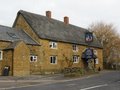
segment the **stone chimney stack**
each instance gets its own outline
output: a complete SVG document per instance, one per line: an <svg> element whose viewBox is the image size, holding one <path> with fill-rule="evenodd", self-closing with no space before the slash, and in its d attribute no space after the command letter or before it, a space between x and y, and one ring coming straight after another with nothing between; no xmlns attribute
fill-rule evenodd
<svg viewBox="0 0 120 90"><path fill-rule="evenodd" d="M69 23L69 17L65 16L64 18L64 22L67 26Z"/></svg>
<svg viewBox="0 0 120 90"><path fill-rule="evenodd" d="M50 20L51 18L51 11L46 11L46 15Z"/></svg>

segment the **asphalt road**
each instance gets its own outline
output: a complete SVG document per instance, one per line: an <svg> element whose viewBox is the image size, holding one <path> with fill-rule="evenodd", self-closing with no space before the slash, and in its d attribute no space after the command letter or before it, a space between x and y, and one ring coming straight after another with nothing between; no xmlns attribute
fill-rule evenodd
<svg viewBox="0 0 120 90"><path fill-rule="evenodd" d="M10 90L120 90L120 71L110 71L112 72L108 72L97 75L90 76L90 77L75 79L69 81L68 79L68 81L64 80L59 82L53 82L55 83L51 82L53 83L43 84L42 85L40 84L34 85L22 87L9 89Z"/></svg>

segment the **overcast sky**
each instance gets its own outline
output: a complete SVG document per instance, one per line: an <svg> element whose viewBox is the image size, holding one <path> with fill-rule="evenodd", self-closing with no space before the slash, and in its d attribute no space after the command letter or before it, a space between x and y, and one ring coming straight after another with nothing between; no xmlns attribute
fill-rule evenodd
<svg viewBox="0 0 120 90"><path fill-rule="evenodd" d="M109 24L112 23L116 27L119 32L120 30L120 0L0 0L0 23L1 25L12 26L13 22L14 22L16 15L19 10L24 10L35 13L43 15L45 15L45 11L49 10L52 11L52 18L54 18L63 21L63 17L66 16L68 16L70 19L70 23L84 28L88 28L89 25L94 22L98 22L102 21Z"/></svg>

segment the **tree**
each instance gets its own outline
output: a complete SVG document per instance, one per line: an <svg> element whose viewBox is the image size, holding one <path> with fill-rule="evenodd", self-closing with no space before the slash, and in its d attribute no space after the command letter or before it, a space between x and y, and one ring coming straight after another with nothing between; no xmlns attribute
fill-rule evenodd
<svg viewBox="0 0 120 90"><path fill-rule="evenodd" d="M103 46L103 59L105 63L115 62L114 61L114 60L117 56L118 58L118 54L120 57L119 53L120 55L120 38L116 31L115 26L114 28L113 24L108 24L101 22L97 23L95 23L90 25L89 30L94 33L94 34L98 40Z"/></svg>

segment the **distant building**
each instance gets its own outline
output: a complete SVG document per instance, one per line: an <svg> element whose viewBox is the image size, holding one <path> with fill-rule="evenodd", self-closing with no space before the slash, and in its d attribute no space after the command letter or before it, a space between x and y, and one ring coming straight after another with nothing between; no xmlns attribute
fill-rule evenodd
<svg viewBox="0 0 120 90"><path fill-rule="evenodd" d="M73 66L71 67L77 67L86 68L88 63L85 59L81 59L82 56L84 51L89 48L93 50L96 57L93 61L94 61L95 68L103 68L103 64L102 47L100 43L99 43L94 35L92 38L93 40L89 45L89 47L85 39L85 33L90 31L83 28L69 24L69 19L68 17L64 17L64 22L56 20L51 17L51 12L49 11L46 12L46 16L44 16L20 10L17 15L16 19L12 28L1 26L0 27L0 68L1 74L5 66L10 66L10 75L19 76L33 74L42 74L59 73L66 67L68 67L68 60L72 60L73 62Z"/></svg>

